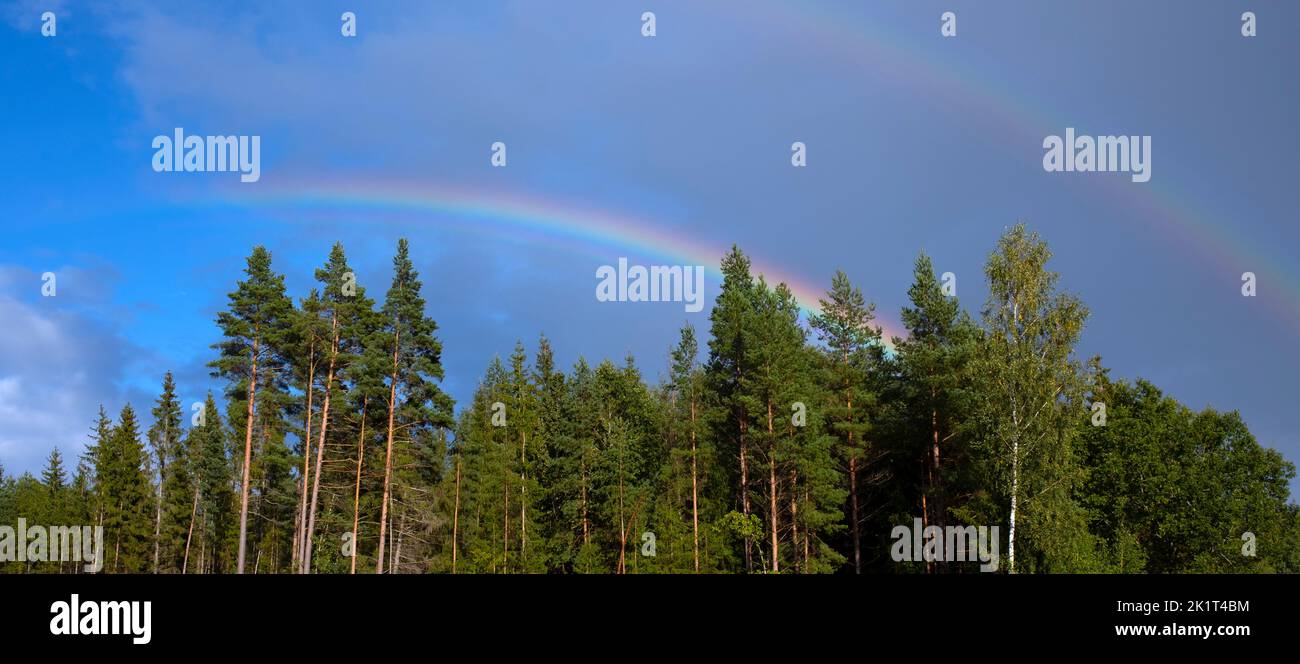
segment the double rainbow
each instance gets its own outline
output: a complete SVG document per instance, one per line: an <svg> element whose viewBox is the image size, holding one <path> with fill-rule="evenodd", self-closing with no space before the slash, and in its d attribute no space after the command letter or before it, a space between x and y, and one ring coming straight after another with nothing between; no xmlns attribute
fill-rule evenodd
<svg viewBox="0 0 1300 664"><path fill-rule="evenodd" d="M324 183L314 182L254 196L253 202L364 211L382 211L428 215L441 224L571 249L576 245L599 250L599 256L632 252L674 264L704 265L712 277L719 278L718 263L730 246L702 241L677 230L626 213L588 209L572 204L498 192L483 192L394 182ZM796 3L775 1L747 4L744 12L728 12L724 20L758 22L760 31L796 34L805 45L839 61L855 63L887 84L911 89L981 121L990 133L1013 144L1036 150L1043 137L1071 125L1068 119L1004 90L959 60L939 60L899 35L892 35L858 16L845 16L813 1ZM1294 329L1300 329L1300 282L1291 270L1252 246L1225 224L1212 222L1192 207L1192 198L1156 181L1136 186L1126 178L1098 178L1098 187L1133 211L1134 217L1154 226L1165 240L1212 266L1225 277L1253 271L1269 286L1262 290L1260 299L1275 316ZM831 277L819 274L820 282L781 270L779 266L755 261L754 272L763 274L770 283L787 283L806 312L815 311ZM886 340L901 333L886 312L880 312Z"/></svg>

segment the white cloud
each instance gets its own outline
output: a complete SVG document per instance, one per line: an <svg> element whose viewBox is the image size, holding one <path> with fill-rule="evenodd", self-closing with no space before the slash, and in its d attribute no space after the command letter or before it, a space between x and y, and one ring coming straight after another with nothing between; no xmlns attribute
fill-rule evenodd
<svg viewBox="0 0 1300 664"><path fill-rule="evenodd" d="M120 335L117 320L103 315L113 310L101 287L95 302L75 297L72 289L60 289L65 293L49 298L39 296L39 274L11 266L0 266L0 349L0 461L9 473L38 472L51 448L58 446L71 466L88 441L88 434L101 404L113 414L130 398L139 411L145 397L122 385L129 366L153 354L135 347ZM112 281L107 274L75 268L61 268L56 272L72 281L94 282L103 287Z"/></svg>

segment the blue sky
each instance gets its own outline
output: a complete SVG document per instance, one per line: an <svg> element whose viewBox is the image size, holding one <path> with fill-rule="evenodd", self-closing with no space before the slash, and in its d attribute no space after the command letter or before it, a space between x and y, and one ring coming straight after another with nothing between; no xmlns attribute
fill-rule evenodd
<svg viewBox="0 0 1300 664"><path fill-rule="evenodd" d="M409 237L445 347L448 392L465 402L488 360L546 332L564 363L635 353L651 380L662 372L666 350L684 320L706 328L708 314L686 314L679 303L608 304L594 300L595 268L618 260L658 262L660 257L635 244L554 241L446 213L260 204L249 196L396 182L404 190L471 190L483 199L540 199L555 209L642 220L643 230L721 251L735 241L763 266L820 286L841 266L877 305L886 325L897 321L918 249L958 276L958 295L973 313L984 299L982 263L1004 227L1023 219L1050 242L1063 283L1093 310L1079 353L1100 353L1116 377L1146 377L1193 408L1238 409L1261 441L1300 461L1300 412L1293 406L1300 366L1294 159L1300 148L1294 63L1300 7L1285 2L836 2L825 0L382 3L75 3L19 1L0 8L0 457L8 472L37 471L51 446L79 452L100 402L114 412L126 401L147 412L164 371L174 370L187 402L221 388L203 368L218 333L213 321L253 244L266 244L296 297L304 294L334 240L343 241L361 284L382 295L396 238ZM261 181L244 185L232 174L154 173L150 140L178 126L197 134L261 135ZM1070 127L1082 134L1152 135L1153 179L1140 185L1123 174L1045 173L1041 141ZM1258 14L1258 37L1241 38L1239 15L1247 8ZM508 145L509 167L491 168L488 147L496 140ZM340 37L339 14L358 12L358 37ZM57 11L58 36L40 36L40 12ZM1259 297L1240 296L1240 274L1258 273ZM957 12L958 36L941 38L939 15ZM809 146L806 169L788 163L793 140ZM58 296L40 298L40 274L58 274ZM658 36L642 38L640 16L654 10Z"/></svg>

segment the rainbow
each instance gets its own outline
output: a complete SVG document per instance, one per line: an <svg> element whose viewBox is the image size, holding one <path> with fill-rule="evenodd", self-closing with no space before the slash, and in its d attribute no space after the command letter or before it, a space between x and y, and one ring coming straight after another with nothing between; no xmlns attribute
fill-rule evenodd
<svg viewBox="0 0 1300 664"><path fill-rule="evenodd" d="M712 277L720 279L718 262L730 243L702 241L670 226L630 215L511 193L400 183L359 183L353 180L343 183L302 183L241 199L264 204L419 215L447 226L572 250L583 247L600 256L632 251L667 262L704 265ZM937 58L862 16L846 16L847 10L833 12L815 2L794 3L776 1L747 5L744 12L703 4L704 11L718 11L719 20L752 22L760 33L792 34L804 45L838 61L856 63L878 80L923 94L982 122L997 139L1036 150L1044 137L1072 125L1068 118L1016 96L971 69L967 60ZM1192 199L1160 180L1136 186L1125 178L1097 178L1089 183L1133 211L1134 217L1154 227L1163 238L1211 265L1225 278L1252 270L1273 287L1261 290L1261 299L1280 320L1300 330L1300 281L1282 264L1243 242L1243 238L1194 209ZM770 283L786 282L807 314L815 311L831 275L819 283L783 271L753 255L755 272L764 275ZM901 326L882 315L885 339L900 335Z"/></svg>
<svg viewBox="0 0 1300 664"><path fill-rule="evenodd" d="M237 195L232 201L262 208L319 209L334 212L358 212L394 215L415 215L423 219L436 219L440 227L496 236L512 241L527 239L532 245L541 244L569 251L580 249L608 259L611 251L629 252L673 264L703 265L709 277L721 281L720 260L731 247L728 243L708 243L671 230L668 226L626 214L559 204L553 201L497 191L490 192L388 181L364 183L349 179L345 182L298 184ZM771 286L784 282L799 302L804 318L819 311L818 303L830 285L831 275L826 274L824 287L751 257L754 276L762 275ZM886 348L893 350L892 336L901 336L898 325L878 319Z"/></svg>
<svg viewBox="0 0 1300 664"><path fill-rule="evenodd" d="M917 35L892 35L866 17L833 10L814 0L796 3L774 0L749 6L752 10L719 13L719 20L755 22L760 32L795 35L803 45L837 61L855 63L878 79L925 95L980 121L1001 141L1036 151L1045 136L1060 133L1073 124L1069 116L1017 96L971 67L972 60L959 58L940 59L917 47ZM1170 242L1213 266L1230 287L1243 272L1254 271L1262 283L1271 283L1271 297L1261 290L1259 298L1278 321L1300 331L1300 279L1294 271L1295 261L1281 261L1250 245L1227 224L1213 222L1198 209L1191 194L1158 177L1151 182L1136 186L1126 178L1098 178L1094 181L1103 193L1133 210L1135 219L1150 225ZM933 26L937 34L939 17L936 11ZM719 7L707 4L699 6L721 11Z"/></svg>

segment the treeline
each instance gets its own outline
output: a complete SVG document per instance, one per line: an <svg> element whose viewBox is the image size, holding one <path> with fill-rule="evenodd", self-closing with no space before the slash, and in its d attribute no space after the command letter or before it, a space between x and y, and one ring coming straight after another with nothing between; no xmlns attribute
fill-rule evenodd
<svg viewBox="0 0 1300 664"><path fill-rule="evenodd" d="M147 573L342 573L973 572L976 563L899 561L890 556L894 526L1000 526L1001 572L1300 572L1300 509L1288 499L1294 464L1257 443L1236 412L1191 411L1145 381L1114 381L1098 357L1082 362L1074 350L1089 311L1058 286L1047 245L1020 225L1005 233L985 265L990 295L975 319L944 291L927 256L919 255L902 320L908 334L887 351L870 302L838 271L814 315L802 320L799 304L785 284L769 285L736 247L722 260L723 282L710 317L707 341L689 324L667 349L668 375L648 382L632 358L558 368L547 337L490 362L470 404L455 418L451 399L440 390L442 350L404 239L398 243L392 282L381 304L365 295L338 244L315 276L320 286L294 302L264 248L256 248L217 322L222 334L212 372L227 381L224 414L213 396L187 414L168 373L145 432L129 404L113 421L102 409L70 479L57 449L40 478L0 476L0 523L104 525L106 571ZM3 563L4 571L79 571L72 563Z"/></svg>

